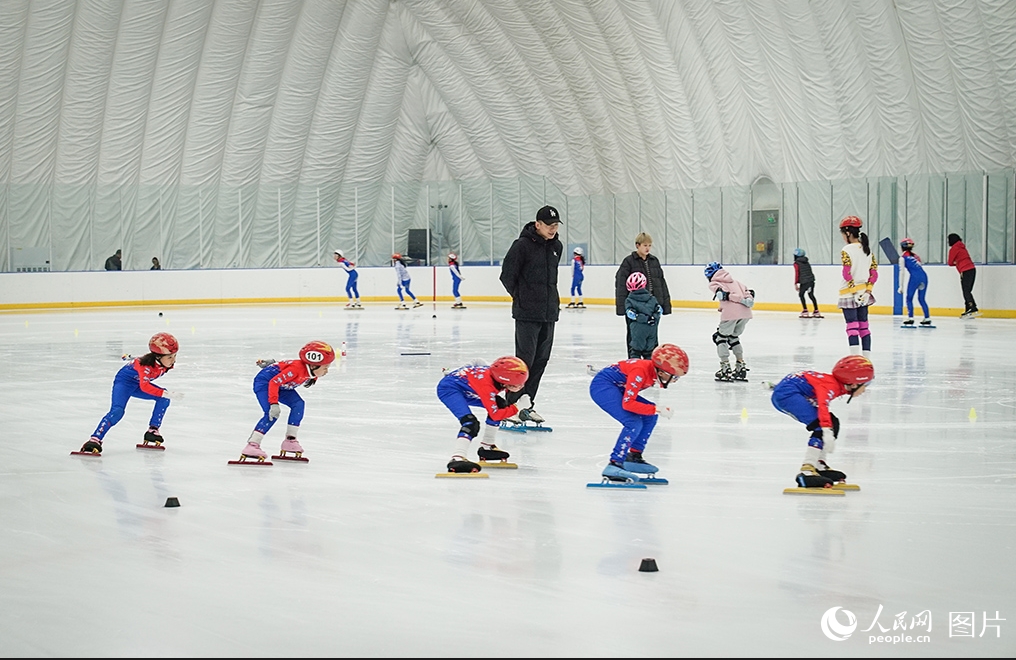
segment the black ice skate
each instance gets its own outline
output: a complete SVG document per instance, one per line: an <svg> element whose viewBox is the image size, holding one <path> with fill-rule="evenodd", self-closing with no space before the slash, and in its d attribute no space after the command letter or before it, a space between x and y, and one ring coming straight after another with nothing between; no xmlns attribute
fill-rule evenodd
<svg viewBox="0 0 1016 660"><path fill-rule="evenodd" d="M161 450L166 450L162 445L163 439L158 430L150 428L144 435L143 442L142 444L137 444L136 447L140 449Z"/></svg>
<svg viewBox="0 0 1016 660"><path fill-rule="evenodd" d="M730 375L733 381L747 382L747 378L746 376L748 369L743 361L737 361Z"/></svg>
<svg viewBox="0 0 1016 660"><path fill-rule="evenodd" d="M494 462L498 461L502 462L506 462L510 455L508 452L499 449L494 445L485 446L481 445L477 452L479 458L481 462Z"/></svg>
<svg viewBox="0 0 1016 660"><path fill-rule="evenodd" d="M719 370L714 375L716 381L723 382L731 382L733 379L732 371L729 363L723 362Z"/></svg>
<svg viewBox="0 0 1016 660"><path fill-rule="evenodd" d="M481 466L458 455L454 455L448 464L446 472L439 472L434 476L438 478L456 478L460 479L465 478L469 479L471 478L488 479L489 475L481 472Z"/></svg>
<svg viewBox="0 0 1016 660"><path fill-rule="evenodd" d="M101 442L94 438L91 438L85 442L79 451L71 452L71 455L96 456L96 457L101 456L102 448Z"/></svg>

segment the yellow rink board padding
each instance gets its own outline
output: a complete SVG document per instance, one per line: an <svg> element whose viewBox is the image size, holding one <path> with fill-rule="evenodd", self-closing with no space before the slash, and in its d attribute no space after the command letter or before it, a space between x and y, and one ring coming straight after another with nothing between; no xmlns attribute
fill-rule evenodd
<svg viewBox="0 0 1016 660"><path fill-rule="evenodd" d="M478 479L489 478L488 474L478 472L476 473L457 473L445 472L443 473L438 473L434 476L438 478L467 479Z"/></svg>

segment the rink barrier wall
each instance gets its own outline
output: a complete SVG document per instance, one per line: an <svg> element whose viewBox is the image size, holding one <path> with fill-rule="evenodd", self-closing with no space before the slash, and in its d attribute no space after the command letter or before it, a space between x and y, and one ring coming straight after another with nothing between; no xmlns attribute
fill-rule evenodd
<svg viewBox="0 0 1016 660"><path fill-rule="evenodd" d="M346 273L336 266L298 269L254 269L0 273L0 311L18 311L143 306L309 303L345 305ZM756 291L755 310L799 312L801 307L793 282L792 265L732 265L728 269L732 276ZM973 294L984 317L1016 318L1016 265L979 265ZM664 266L673 307L715 309L701 266ZM929 281L927 296L932 316L957 316L964 310L959 277L954 267L926 265ZM464 279L459 289L464 302L507 303L511 301L499 280L500 266L462 267ZM422 302L452 302L451 279L447 267L410 267L411 289ZM360 268L358 286L363 303L394 303L398 301L393 268ZM586 266L582 300L587 305L614 305L614 277L618 266ZM840 266L814 265L817 298L822 312L837 313L838 287L841 281ZM874 291L876 302L870 310L875 314L893 313L893 266L882 265ZM560 269L559 290L563 307L570 301L571 269L567 264ZM915 295L916 316L922 316Z"/></svg>

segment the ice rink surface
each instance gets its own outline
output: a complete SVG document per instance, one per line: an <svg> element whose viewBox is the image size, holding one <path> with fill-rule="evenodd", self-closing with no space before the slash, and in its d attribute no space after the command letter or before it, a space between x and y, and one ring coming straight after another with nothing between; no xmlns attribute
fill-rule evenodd
<svg viewBox="0 0 1016 660"><path fill-rule="evenodd" d="M492 471L488 480L436 480L449 458L459 424L435 396L442 369L514 353L510 307L472 303L464 311L430 303L407 312L380 303L355 312L328 305L167 308L24 313L0 314L0 397L4 459L0 472L0 656L613 656L1016 656L1016 321L938 318L936 329L900 329L898 317L872 316L876 380L860 399L832 403L844 426L832 464L863 490L838 497L784 495L801 463L808 435L799 423L775 411L761 383L807 367L826 371L848 351L842 318L798 319L794 313L758 312L742 337L750 383L714 383L716 311L679 309L661 322L660 340L680 344L690 355L691 373L654 397L678 411L672 420L661 419L645 453L672 483L644 491L587 489L598 477L620 428L589 399L587 364L603 366L624 357L624 322L607 307L562 311L552 357L535 406L554 432L498 435L520 469ZM250 389L258 358L291 359L312 338L347 345L347 355L314 388L298 390L308 402L300 437L310 464L232 467L261 412ZM182 343L176 368L156 383L186 395L172 402L163 424L166 452L137 450L153 404L133 399L123 420L106 436L102 458L72 457L108 409L110 387L123 353L143 354L153 332L172 331ZM838 643L823 635L822 614L839 606L855 618L854 633ZM267 436L264 449L276 454L284 433L283 418ZM929 641L869 642L870 635L926 636ZM656 558L659 573L639 573L641 558ZM838 611L832 632L850 627L848 614ZM180 508L164 508L168 497L178 497Z"/></svg>

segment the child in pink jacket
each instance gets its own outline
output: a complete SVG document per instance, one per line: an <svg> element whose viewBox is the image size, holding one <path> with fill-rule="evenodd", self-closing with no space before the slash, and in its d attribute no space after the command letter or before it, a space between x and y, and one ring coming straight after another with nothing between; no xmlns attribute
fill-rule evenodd
<svg viewBox="0 0 1016 660"><path fill-rule="evenodd" d="M715 375L716 381L747 381L746 374L748 370L743 358L743 351L739 338L752 316L751 308L754 304L754 291L735 279L717 262L712 262L705 267L704 273L709 283L709 288L714 294L714 300L719 300L720 323L713 337L720 361L720 368ZM737 361L732 370L729 362L729 354L732 349Z"/></svg>

